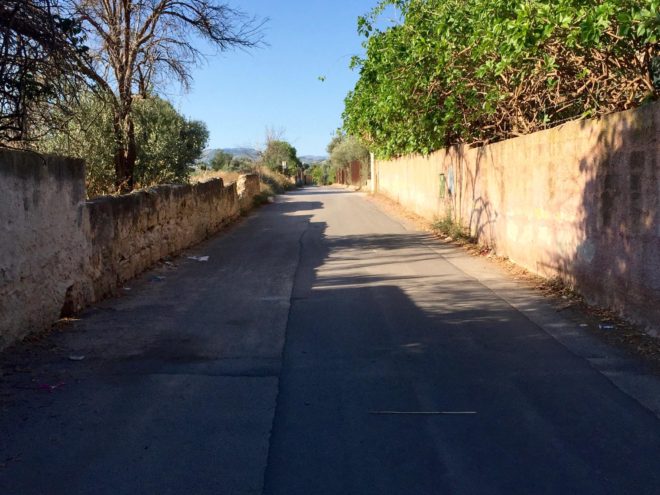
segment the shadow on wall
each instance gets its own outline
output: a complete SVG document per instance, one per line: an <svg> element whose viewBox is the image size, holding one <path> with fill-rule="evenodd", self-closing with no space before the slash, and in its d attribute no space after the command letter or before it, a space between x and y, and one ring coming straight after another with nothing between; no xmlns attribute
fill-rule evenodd
<svg viewBox="0 0 660 495"><path fill-rule="evenodd" d="M574 253L568 256L555 255L552 268L561 278L573 285L592 303L613 308L647 326L651 327L660 325L660 220L658 212L660 185L658 179L660 164L660 115L655 106L646 106L635 111L605 117L600 124L597 142L580 160L579 170L586 178L578 219L580 241ZM582 129L591 124L589 120L581 124Z"/></svg>
<svg viewBox="0 0 660 495"><path fill-rule="evenodd" d="M504 197L504 183L501 166L493 159L488 146L470 148L464 145L451 147L445 151L436 152L440 162L438 213L441 220L449 219L467 229L471 237L481 244L495 247L497 239L496 232L496 226L499 216L497 209L489 195L488 183L485 174L490 169L492 175L498 179L498 186L499 197Z"/></svg>
<svg viewBox="0 0 660 495"><path fill-rule="evenodd" d="M494 247L498 255L509 257L518 264L545 277L558 276L575 287L593 304L610 307L647 326L660 326L660 219L658 214L660 161L660 105L656 102L640 108L595 119L571 122L555 128L477 148L455 147L438 151L429 157L413 155L378 164L379 191L429 220L450 219L466 228L480 243Z"/></svg>
<svg viewBox="0 0 660 495"><path fill-rule="evenodd" d="M477 242L491 246L496 247L495 227L499 216L494 206L485 191L481 189L483 182L481 178L482 168L486 168L483 163L488 159L488 148L483 146L467 151L475 157L470 159L474 164L473 170L466 166L467 160L463 159L465 170L465 178L468 182L471 194L470 203L468 228L471 235L476 238ZM497 189L503 199L505 192L502 168L491 157L489 167L495 172L494 176L498 178Z"/></svg>

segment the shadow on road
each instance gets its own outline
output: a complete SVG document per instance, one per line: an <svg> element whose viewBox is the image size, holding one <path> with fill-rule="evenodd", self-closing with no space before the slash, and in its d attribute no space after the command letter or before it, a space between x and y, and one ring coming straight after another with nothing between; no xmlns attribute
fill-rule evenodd
<svg viewBox="0 0 660 495"><path fill-rule="evenodd" d="M648 432L658 432L658 421L629 397L615 391L609 381L484 286L423 246L427 236L418 233L329 235L327 225L313 218L304 238L289 320L279 395L266 475L265 494L273 495L358 493L362 495L414 493L632 493L660 489L660 477L651 460L660 456L660 442ZM388 414L392 412L472 412L477 414L437 415Z"/></svg>

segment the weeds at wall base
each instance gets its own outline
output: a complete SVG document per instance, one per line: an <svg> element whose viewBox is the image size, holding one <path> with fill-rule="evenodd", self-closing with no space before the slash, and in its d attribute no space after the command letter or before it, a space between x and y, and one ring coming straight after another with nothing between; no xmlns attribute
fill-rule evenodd
<svg viewBox="0 0 660 495"><path fill-rule="evenodd" d="M456 222L449 216L448 216L441 220L437 220L431 224L432 233L448 241L454 241L463 244L469 244L476 245L478 241L476 237L470 235L470 233L462 226Z"/></svg>

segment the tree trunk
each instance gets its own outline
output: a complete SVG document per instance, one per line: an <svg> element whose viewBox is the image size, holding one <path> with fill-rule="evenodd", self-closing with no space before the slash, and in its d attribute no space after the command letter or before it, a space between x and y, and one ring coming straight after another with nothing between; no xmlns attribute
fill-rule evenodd
<svg viewBox="0 0 660 495"><path fill-rule="evenodd" d="M114 124L115 144L114 162L115 168L115 184L118 192L123 193L129 192L133 189L135 184L134 173L136 158L136 151L135 130L130 108L115 110Z"/></svg>

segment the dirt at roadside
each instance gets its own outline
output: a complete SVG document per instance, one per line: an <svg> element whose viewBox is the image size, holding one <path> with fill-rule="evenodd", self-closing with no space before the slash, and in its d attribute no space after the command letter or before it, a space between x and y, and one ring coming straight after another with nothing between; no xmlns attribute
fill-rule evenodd
<svg viewBox="0 0 660 495"><path fill-rule="evenodd" d="M576 326L590 333L606 343L643 360L654 370L660 373L660 339L647 334L641 327L622 318L612 311L587 304L581 296L557 279L547 279L534 274L505 258L494 255L489 248L462 240L456 240L433 227L431 223L419 216L405 209L397 203L381 195L371 195L367 197L382 210L395 217L403 218L414 225L419 230L431 233L442 243L459 246L471 255L486 258L501 269L520 284L543 294L551 305L565 318L576 323Z"/></svg>

